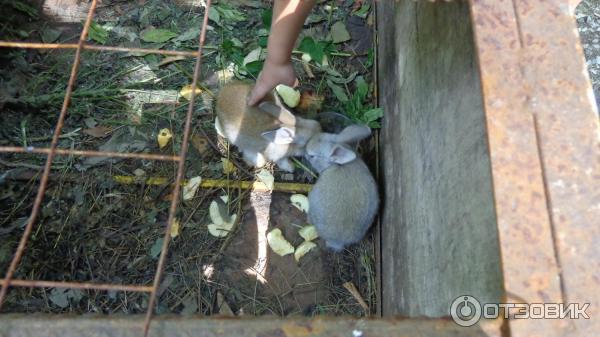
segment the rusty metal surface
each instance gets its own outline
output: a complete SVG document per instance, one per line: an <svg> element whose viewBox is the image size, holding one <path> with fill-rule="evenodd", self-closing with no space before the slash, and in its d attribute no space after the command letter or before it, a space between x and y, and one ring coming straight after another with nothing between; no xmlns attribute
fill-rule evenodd
<svg viewBox="0 0 600 337"><path fill-rule="evenodd" d="M470 0L475 39L478 51L492 170L506 300L512 303L548 303L553 302L600 303L600 177L599 124L574 19L567 1L554 0L541 2L520 0ZM597 318L598 305L587 310L593 319L565 320L509 320L510 336L593 336L600 330L600 322Z"/></svg>
<svg viewBox="0 0 600 337"><path fill-rule="evenodd" d="M156 54L172 56L197 57L199 53L196 51L181 51L163 50L155 49L135 48L112 46L103 46L83 43L83 50L101 51L124 52L133 53ZM0 41L0 47L18 48L27 49L77 49L80 44L56 43L40 43L24 42Z"/></svg>
<svg viewBox="0 0 600 337"><path fill-rule="evenodd" d="M199 316L182 318L158 316L154 320L148 336L202 336L206 337L223 336L248 337L252 336L295 337L396 337L400 336L409 337L497 337L501 336L497 322L487 322L468 328L463 328L446 319L431 320L423 319L392 319L384 320L354 319L346 317L309 319L305 318L284 319L272 317L248 318L243 319L229 318L208 318ZM136 316L122 317L108 316L91 318L85 317L67 318L63 316L42 316L6 315L0 317L0 337L24 337L28 336L63 337L136 336L139 332L139 324L142 317Z"/></svg>
<svg viewBox="0 0 600 337"><path fill-rule="evenodd" d="M100 290L123 291L150 292L152 291L153 287L149 286L124 285L116 284L108 284L84 282L47 281L39 280L28 280L12 279L10 282L10 286L40 288L58 288L81 289ZM6 282L4 279L0 279L0 284L4 285Z"/></svg>
<svg viewBox="0 0 600 337"><path fill-rule="evenodd" d="M147 153L127 153L104 151L83 150L65 149L61 149L55 148L53 152L56 155L81 156L90 157L107 157L120 158L141 159L163 161L179 161L181 157L179 156L164 155ZM50 148L20 147L2 146L0 148L0 153L25 153L48 154L53 150Z"/></svg>

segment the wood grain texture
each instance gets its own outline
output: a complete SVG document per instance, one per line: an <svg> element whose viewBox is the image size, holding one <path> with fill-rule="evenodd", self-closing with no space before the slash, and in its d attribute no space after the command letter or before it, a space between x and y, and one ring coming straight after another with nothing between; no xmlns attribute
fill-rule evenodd
<svg viewBox="0 0 600 337"><path fill-rule="evenodd" d="M483 107L468 7L467 3L435 3L404 1L383 1L378 4L379 57L379 83L380 100L385 110L381 141L385 195L385 205L382 222L382 310L384 315L398 314L410 316L448 317L450 304L456 297L466 294L474 296L482 302L497 302L503 294L489 157L487 147Z"/></svg>

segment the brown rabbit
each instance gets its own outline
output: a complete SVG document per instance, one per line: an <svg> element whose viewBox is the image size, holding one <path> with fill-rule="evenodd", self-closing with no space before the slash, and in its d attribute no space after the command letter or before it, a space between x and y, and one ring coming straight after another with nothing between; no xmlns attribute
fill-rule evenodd
<svg viewBox="0 0 600 337"><path fill-rule="evenodd" d="M252 88L252 84L236 81L222 87L217 97L216 110L217 118L215 122L225 138L240 149L245 160L250 164L257 167L261 167L268 161L273 161L283 170L293 172L294 168L288 156L303 156L305 151L305 145L312 136L321 132L321 127L318 122L294 116L291 112L287 110L275 95L269 94L258 107L247 106L246 100Z"/></svg>

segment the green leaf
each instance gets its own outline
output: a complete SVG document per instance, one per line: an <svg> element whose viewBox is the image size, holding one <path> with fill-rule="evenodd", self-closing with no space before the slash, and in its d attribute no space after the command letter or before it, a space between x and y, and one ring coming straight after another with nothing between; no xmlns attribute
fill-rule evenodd
<svg viewBox="0 0 600 337"><path fill-rule="evenodd" d="M92 40L102 44L106 43L108 36L108 31L98 24L94 22L92 22L90 26L90 28L88 32L88 40Z"/></svg>
<svg viewBox="0 0 600 337"><path fill-rule="evenodd" d="M268 38L266 37L259 37L259 38L258 42L260 47L265 48L267 47L268 42Z"/></svg>
<svg viewBox="0 0 600 337"><path fill-rule="evenodd" d="M368 50L367 59L365 63L365 67L367 68L371 68L374 64L374 50L375 49L371 48Z"/></svg>
<svg viewBox="0 0 600 337"><path fill-rule="evenodd" d="M302 52L307 53L311 58L311 59L320 64L322 63L325 54L323 46L320 44L316 43L312 37L305 37L301 42L298 50Z"/></svg>
<svg viewBox="0 0 600 337"><path fill-rule="evenodd" d="M331 28L330 35L333 42L334 43L341 43L347 41L351 39L350 35L346 28L345 24L341 21L337 21Z"/></svg>
<svg viewBox="0 0 600 337"><path fill-rule="evenodd" d="M222 25L221 23L221 19L219 11L216 8L216 6L211 6L209 10L209 19L215 23L216 24L220 26Z"/></svg>
<svg viewBox="0 0 600 337"><path fill-rule="evenodd" d="M270 8L263 10L261 17L262 15L262 22L265 27L265 28L270 29L272 21L272 17L273 13L271 8Z"/></svg>
<svg viewBox="0 0 600 337"><path fill-rule="evenodd" d="M333 93L339 101L343 103L348 101L349 99L345 92L345 90L340 86L334 83L330 80L328 78L327 83L327 84L331 89Z"/></svg>
<svg viewBox="0 0 600 337"><path fill-rule="evenodd" d="M199 38L198 37L200 32L200 28L198 27L192 27L186 31L175 38L176 41L186 41Z"/></svg>
<svg viewBox="0 0 600 337"><path fill-rule="evenodd" d="M25 13L27 15L32 18L38 18L38 13L37 9L21 1L11 1L10 4L15 10Z"/></svg>
<svg viewBox="0 0 600 337"><path fill-rule="evenodd" d="M367 98L369 91L369 85L367 84L362 76L357 76L355 81L356 81L357 94L360 99L361 102L365 100Z"/></svg>
<svg viewBox="0 0 600 337"><path fill-rule="evenodd" d="M47 27L45 27L41 33L41 37L43 42L46 43L51 43L57 41L60 36L62 32L60 30L54 29Z"/></svg>
<svg viewBox="0 0 600 337"><path fill-rule="evenodd" d="M162 43L167 41L173 38L177 37L178 34L166 29L158 29L150 28L142 31L140 36L143 41L147 42Z"/></svg>
<svg viewBox="0 0 600 337"><path fill-rule="evenodd" d="M244 66L249 63L261 60L262 52L262 48L260 47L258 47L249 52L244 58L243 63Z"/></svg>
<svg viewBox="0 0 600 337"><path fill-rule="evenodd" d="M367 123L375 121L380 118L383 117L384 112L382 108L374 108L364 112L363 117L363 121L364 119Z"/></svg>
<svg viewBox="0 0 600 337"><path fill-rule="evenodd" d="M328 66L325 70L329 76L327 77L330 79L334 82L338 84L347 84L351 82L355 79L358 74L358 72L356 71L352 73L347 77L345 78L340 74L332 68Z"/></svg>
<svg viewBox="0 0 600 337"><path fill-rule="evenodd" d="M218 11L225 22L238 22L245 21L246 17L243 12L240 11L230 6L222 4L219 4L215 6L216 10Z"/></svg>
<svg viewBox="0 0 600 337"><path fill-rule="evenodd" d="M375 128L381 128L381 124L380 123L376 121L372 121L367 124L367 126L374 129Z"/></svg>
<svg viewBox="0 0 600 337"><path fill-rule="evenodd" d="M253 77L256 78L262 69L265 61L259 60L251 62L250 62L246 64L245 65L244 67L247 73Z"/></svg>
<svg viewBox="0 0 600 337"><path fill-rule="evenodd" d="M364 2L361 7L360 9L355 12L354 13L355 16L358 16L362 18L366 18L369 13L371 6L369 3L365 2Z"/></svg>
<svg viewBox="0 0 600 337"><path fill-rule="evenodd" d="M153 258L157 258L160 254L161 252L164 239L164 238L160 237L162 238L158 238L152 246L150 250L150 256Z"/></svg>

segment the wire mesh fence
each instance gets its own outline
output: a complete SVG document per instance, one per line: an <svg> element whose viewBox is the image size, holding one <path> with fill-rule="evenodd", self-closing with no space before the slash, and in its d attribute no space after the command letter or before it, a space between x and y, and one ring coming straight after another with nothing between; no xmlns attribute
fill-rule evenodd
<svg viewBox="0 0 600 337"><path fill-rule="evenodd" d="M204 43L208 24L208 15L212 0L207 0L201 25L198 50L194 52L92 45L85 42L97 8L98 0L93 0L90 4L86 19L77 44L45 43L30 43L10 41L0 41L0 47L7 48L46 49L74 49L75 53L61 110L56 123L51 143L49 148L0 146L0 153L21 153L44 154L46 158L33 206L16 250L1 283L0 298L0 310L10 287L20 287L43 288L51 287L76 289L141 292L150 294L142 332L147 337L154 310L159 285L165 266L166 258L168 254L171 228L174 221L184 176L185 160L188 149L196 92L192 90L184 125L182 145L178 155L167 155L148 153L128 153L57 148L59 139L72 97L81 61L83 51L122 52L135 52L175 56L196 57L191 87L194 88L198 86L200 76ZM141 159L159 161L169 161L177 163L177 169L170 200L169 213L161 251L152 284L148 285L78 282L63 282L40 280L14 279L14 274L25 252L41 208L47 187L54 156L112 157L116 158Z"/></svg>

